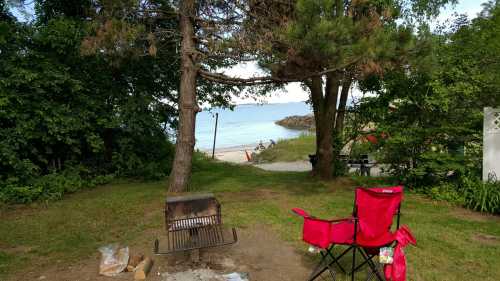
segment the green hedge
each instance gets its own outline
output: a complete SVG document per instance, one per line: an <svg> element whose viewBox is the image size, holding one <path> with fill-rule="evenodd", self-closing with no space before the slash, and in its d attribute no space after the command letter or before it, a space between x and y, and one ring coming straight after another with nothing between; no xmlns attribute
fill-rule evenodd
<svg viewBox="0 0 500 281"><path fill-rule="evenodd" d="M80 169L72 168L61 172L48 174L35 179L23 184L11 178L6 182L1 183L0 188L0 202L15 203L19 204L24 203L30 203L36 201L49 201L58 200L62 198L64 194L72 193L82 189L89 188L99 185L108 183L115 177L111 174L107 175L100 175L88 178L82 177Z"/></svg>
<svg viewBox="0 0 500 281"><path fill-rule="evenodd" d="M477 211L495 214L500 214L500 182L482 182L476 177L464 176L454 182L444 182L438 185L420 190L434 198L432 199L443 200L459 204L467 208Z"/></svg>

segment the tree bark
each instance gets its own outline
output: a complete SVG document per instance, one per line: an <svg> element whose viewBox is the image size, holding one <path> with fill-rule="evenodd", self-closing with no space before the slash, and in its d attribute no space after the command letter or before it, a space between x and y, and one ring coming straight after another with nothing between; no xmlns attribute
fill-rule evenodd
<svg viewBox="0 0 500 281"><path fill-rule="evenodd" d="M342 84L342 88L341 93L339 104L337 112L337 116L335 122L335 130L338 135L342 134L344 125L345 115L348 96L350 88L352 81L350 78L345 78L345 79Z"/></svg>
<svg viewBox="0 0 500 281"><path fill-rule="evenodd" d="M322 77L313 77L310 84L311 96L316 125L316 149L317 161L313 173L323 179L331 179L333 174L332 164L334 159L333 142L333 136L339 85L338 78L335 74L328 74L326 81L325 93L323 96Z"/></svg>
<svg viewBox="0 0 500 281"><path fill-rule="evenodd" d="M182 37L181 46L181 73L179 99L179 129L178 127L175 155L172 170L169 179L169 192L179 192L186 191L190 179L195 140L195 126L196 114L198 111L198 106L196 100L196 84L197 74L195 44L194 40L195 36L193 19L196 14L196 7L195 0L182 0L180 6L180 29Z"/></svg>

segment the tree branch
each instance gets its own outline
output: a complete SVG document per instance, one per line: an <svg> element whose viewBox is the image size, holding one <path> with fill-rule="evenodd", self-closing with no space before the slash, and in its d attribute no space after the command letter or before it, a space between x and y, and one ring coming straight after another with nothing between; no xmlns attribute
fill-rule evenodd
<svg viewBox="0 0 500 281"><path fill-rule="evenodd" d="M352 64L361 59L362 58L357 58L357 59L338 67L328 69L318 72L314 72L306 74L302 76L290 77L262 76L258 77L244 78L231 77L226 75L222 73L214 73L200 68L198 72L200 76L208 80L219 83L237 86L246 86L264 84L280 84L292 82L302 82L310 78L321 76L334 72L345 70L346 67Z"/></svg>
<svg viewBox="0 0 500 281"><path fill-rule="evenodd" d="M268 84L280 84L290 82L295 82L298 80L286 79L278 78L270 76L261 76L257 77L245 78L231 77L221 73L215 73L200 69L198 72L200 76L208 80L219 83L237 86L246 86Z"/></svg>

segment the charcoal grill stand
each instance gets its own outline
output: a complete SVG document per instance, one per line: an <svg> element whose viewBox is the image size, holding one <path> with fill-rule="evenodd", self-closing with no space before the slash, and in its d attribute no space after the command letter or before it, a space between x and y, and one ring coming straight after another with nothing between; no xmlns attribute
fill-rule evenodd
<svg viewBox="0 0 500 281"><path fill-rule="evenodd" d="M189 251L193 262L199 261L199 249L219 247L236 243L237 241L237 233L233 227L229 233L223 226L221 215L221 208L219 203L215 198L213 194L196 194L193 195L170 197L166 200L165 211L166 239L165 243L166 249L160 250L159 240L156 239L154 245L154 253L157 255L166 255L181 252Z"/></svg>

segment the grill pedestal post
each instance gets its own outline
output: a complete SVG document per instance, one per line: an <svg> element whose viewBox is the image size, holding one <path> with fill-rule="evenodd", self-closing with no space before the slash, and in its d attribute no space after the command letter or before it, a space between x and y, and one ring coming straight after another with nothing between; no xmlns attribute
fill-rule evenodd
<svg viewBox="0 0 500 281"><path fill-rule="evenodd" d="M190 251L190 261L193 263L199 263L200 259L200 249L195 249Z"/></svg>

